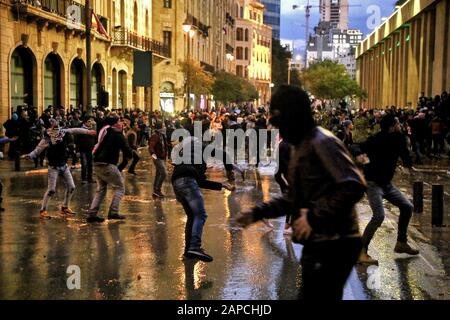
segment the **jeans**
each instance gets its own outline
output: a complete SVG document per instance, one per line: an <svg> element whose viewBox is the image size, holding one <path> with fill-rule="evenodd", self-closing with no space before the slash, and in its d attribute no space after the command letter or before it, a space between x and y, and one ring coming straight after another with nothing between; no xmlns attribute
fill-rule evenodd
<svg viewBox="0 0 450 320"><path fill-rule="evenodd" d="M182 205L187 216L187 220L185 230L185 251L200 249L202 244L202 238L203 228L207 218L207 215L204 206L204 200L201 192L196 180L193 178L185 177L174 180L173 185L174 191L177 199Z"/></svg>
<svg viewBox="0 0 450 320"><path fill-rule="evenodd" d="M305 244L302 253L301 263L302 269L302 288L300 294L300 299L311 300L342 300L344 286L359 256L361 249L361 240L358 236L354 238L346 238L329 241L313 242Z"/></svg>
<svg viewBox="0 0 450 320"><path fill-rule="evenodd" d="M109 211L109 216L114 215L119 213L119 208L120 202L124 195L125 191L124 179L117 166L111 164L101 163L95 163L94 166L96 174L97 182L97 190L94 198L90 206L89 215L92 217L96 216L103 201L106 195L107 189L108 184L112 186L115 192Z"/></svg>
<svg viewBox="0 0 450 320"><path fill-rule="evenodd" d="M405 243L407 242L407 230L413 210L413 205L396 187L391 184L381 186L374 182L368 180L367 194L370 206L373 212L372 218L366 228L363 235L363 247L367 250L370 243L375 233L385 219L385 213L383 205L383 199L385 199L400 209L400 215L398 225L398 234L397 241Z"/></svg>
<svg viewBox="0 0 450 320"><path fill-rule="evenodd" d="M166 179L167 173L167 172L164 159L153 159L153 160L156 170L154 182L154 192L161 192L161 190L164 180Z"/></svg>
<svg viewBox="0 0 450 320"><path fill-rule="evenodd" d="M82 180L85 181L87 180L90 181L92 180L93 166L93 158L92 151L82 151L81 153L80 151L81 165L81 172Z"/></svg>
<svg viewBox="0 0 450 320"><path fill-rule="evenodd" d="M69 207L70 201L72 197L75 190L75 186L72 175L68 166L66 165L60 167L48 167L48 188L44 196L42 204L41 209L47 211L49 199L56 193L56 186L58 177L61 176L65 185L65 189L64 202L63 207Z"/></svg>
<svg viewBox="0 0 450 320"><path fill-rule="evenodd" d="M132 155L132 163L129 168L128 171L130 173L135 171L135 168L137 164L140 160L140 158L137 151L135 150L133 150Z"/></svg>

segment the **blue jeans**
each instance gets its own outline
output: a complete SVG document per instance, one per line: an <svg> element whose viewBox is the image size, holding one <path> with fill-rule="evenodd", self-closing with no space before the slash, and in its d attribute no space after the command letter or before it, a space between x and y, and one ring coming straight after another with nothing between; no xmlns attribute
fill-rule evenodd
<svg viewBox="0 0 450 320"><path fill-rule="evenodd" d="M154 192L161 192L161 189L164 181L167 175L166 167L165 165L165 161L162 159L158 159L154 160L153 158L153 160L156 170L154 182Z"/></svg>
<svg viewBox="0 0 450 320"><path fill-rule="evenodd" d="M370 243L375 233L385 219L385 213L383 205L383 199L385 199L400 209L400 213L398 225L398 234L397 241L407 243L407 230L413 210L413 205L396 187L391 184L381 186L374 182L368 180L367 194L370 206L373 212L373 215L363 234L362 243L363 241L363 247L367 250Z"/></svg>
<svg viewBox="0 0 450 320"><path fill-rule="evenodd" d="M204 200L201 192L196 180L193 178L185 177L174 180L173 185L174 191L177 199L182 205L187 216L187 220L185 230L185 251L200 249L202 244L202 238L203 228L207 218L207 215L204 206Z"/></svg>

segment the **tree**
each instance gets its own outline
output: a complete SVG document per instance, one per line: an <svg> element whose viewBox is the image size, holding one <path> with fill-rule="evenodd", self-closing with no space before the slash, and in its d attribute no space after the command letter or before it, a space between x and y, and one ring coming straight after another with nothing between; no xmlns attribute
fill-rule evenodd
<svg viewBox="0 0 450 320"><path fill-rule="evenodd" d="M214 83L212 87L212 92L216 101L222 102L223 104L227 104L231 102L242 102L254 100L258 98L258 93L256 88L250 82L245 79L223 71L221 71L215 74L215 79Z"/></svg>
<svg viewBox="0 0 450 320"><path fill-rule="evenodd" d="M179 65L181 70L185 76L185 88L177 88L176 92L180 95L184 95L187 91L187 86L189 86L189 92L197 96L202 95L207 95L211 93L212 87L214 81L212 76L205 72L198 61L191 59L184 61L180 61Z"/></svg>
<svg viewBox="0 0 450 320"><path fill-rule="evenodd" d="M367 95L359 86L355 80L353 80L347 72L344 66L335 61L327 60L322 61L311 64L309 68L303 73L301 77L306 89L319 99L340 100L348 96L363 98Z"/></svg>
<svg viewBox="0 0 450 320"><path fill-rule="evenodd" d="M288 83L288 77L289 61L292 57L292 54L286 46L282 46L279 40L273 39L272 42L272 80L275 86L275 90L280 86Z"/></svg>

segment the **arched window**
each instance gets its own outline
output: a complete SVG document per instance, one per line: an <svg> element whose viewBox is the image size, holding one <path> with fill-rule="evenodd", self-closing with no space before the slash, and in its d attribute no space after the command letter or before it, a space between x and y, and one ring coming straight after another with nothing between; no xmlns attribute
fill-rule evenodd
<svg viewBox="0 0 450 320"><path fill-rule="evenodd" d="M81 59L75 58L71 64L70 69L70 95L69 97L70 101L70 105L74 106L75 108L79 108L80 110L84 110L83 105L84 103L83 98L84 94L83 85L83 80L85 73L86 68L84 63Z"/></svg>
<svg viewBox="0 0 450 320"><path fill-rule="evenodd" d="M23 104L35 105L36 71L36 61L34 55L30 49L23 47L16 48L11 57L10 65L11 79L10 89L11 95L11 105L14 109Z"/></svg>
<svg viewBox="0 0 450 320"><path fill-rule="evenodd" d="M50 106L48 105L57 106L61 106L61 66L60 59L58 55L53 53L50 53L45 60L44 65L44 106Z"/></svg>

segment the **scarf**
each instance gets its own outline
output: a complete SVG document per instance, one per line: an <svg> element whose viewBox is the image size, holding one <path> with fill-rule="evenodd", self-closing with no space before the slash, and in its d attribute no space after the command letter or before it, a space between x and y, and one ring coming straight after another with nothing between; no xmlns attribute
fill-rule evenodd
<svg viewBox="0 0 450 320"><path fill-rule="evenodd" d="M98 140L97 144L95 145L93 150L92 152L94 155L100 146L103 140L106 135L108 129L112 127L108 125L102 128L99 133Z"/></svg>

